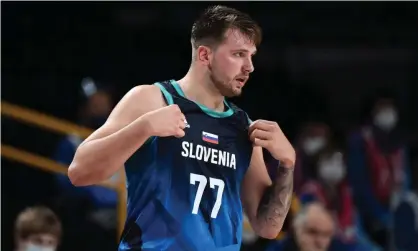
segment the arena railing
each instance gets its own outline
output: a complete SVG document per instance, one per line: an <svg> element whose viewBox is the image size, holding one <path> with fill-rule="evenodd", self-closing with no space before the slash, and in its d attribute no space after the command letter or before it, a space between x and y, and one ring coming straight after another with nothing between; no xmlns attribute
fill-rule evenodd
<svg viewBox="0 0 418 251"><path fill-rule="evenodd" d="M30 124L52 132L60 133L66 135L76 134L80 137L85 138L89 136L92 132L92 130L45 114L37 111L25 108L7 102L1 101L1 114L8 117L24 123ZM46 171L63 174L67 175L68 166L59 163L49 158L28 152L2 143L1 146L1 153L2 157L25 164L31 167ZM113 189L118 192L117 216L118 214L117 238L119 238L123 230L126 216L126 197L125 174L123 168L117 176L117 180L109 180L97 185Z"/></svg>

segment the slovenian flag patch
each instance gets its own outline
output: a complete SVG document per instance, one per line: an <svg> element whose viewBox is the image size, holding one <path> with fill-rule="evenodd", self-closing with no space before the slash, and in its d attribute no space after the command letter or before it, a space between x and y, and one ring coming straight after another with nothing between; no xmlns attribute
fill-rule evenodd
<svg viewBox="0 0 418 251"><path fill-rule="evenodd" d="M218 144L218 135L213 134L206 132L203 131L202 134L202 140L206 142L214 144Z"/></svg>

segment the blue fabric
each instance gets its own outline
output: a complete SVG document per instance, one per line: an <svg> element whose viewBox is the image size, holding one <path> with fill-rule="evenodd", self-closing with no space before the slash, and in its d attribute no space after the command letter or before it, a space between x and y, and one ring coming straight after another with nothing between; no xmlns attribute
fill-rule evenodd
<svg viewBox="0 0 418 251"><path fill-rule="evenodd" d="M363 226L360 215L357 212L355 217L356 225L356 237L358 241L358 250L373 251L379 251L383 250L381 247L371 241L371 240L365 231L364 232Z"/></svg>
<svg viewBox="0 0 418 251"><path fill-rule="evenodd" d="M73 186L67 175L57 174L56 179L59 186L67 193L80 197L87 197L92 200L92 201L95 206L100 208L105 207L114 207L117 205L118 197L117 192L113 190L104 187L98 186L76 187ZM53 157L56 161L64 165L70 165L74 156L76 151L76 147L70 138L72 136L69 136L60 141L56 150Z"/></svg>
<svg viewBox="0 0 418 251"><path fill-rule="evenodd" d="M253 145L248 138L248 120L244 111L232 105L231 112L222 112L210 111L198 104L187 99L175 83L166 81L159 84L168 92L164 95L168 104L170 96L186 117L189 126L185 130L185 136L181 138L171 137L155 137L135 152L125 164L127 180L127 219L119 246L120 251L132 250L175 251L185 250L192 251L239 251L242 239L243 213L240 197L241 182L249 165ZM208 142L206 136L209 132L215 140Z"/></svg>
<svg viewBox="0 0 418 251"><path fill-rule="evenodd" d="M357 207L361 214L369 218L377 221L386 228L389 228L390 218L389 209L382 206L374 196L370 183L370 179L366 162L366 152L364 148L364 142L361 133L356 133L350 136L349 143L348 158L347 162L348 166L347 175L351 188L352 187Z"/></svg>
<svg viewBox="0 0 418 251"><path fill-rule="evenodd" d="M313 194L303 193L299 198L302 205L305 205L310 203L313 202L317 201L316 195L315 197Z"/></svg>
<svg viewBox="0 0 418 251"><path fill-rule="evenodd" d="M402 189L402 193L409 191L410 191L411 187L411 169L409 155L409 149L405 146L403 147L402 156L404 157L402 157L404 165L403 168L405 174L405 178Z"/></svg>
<svg viewBox="0 0 418 251"><path fill-rule="evenodd" d="M397 250L402 251L418 251L418 231L417 220L418 215L415 214L415 210L418 210L418 202L415 196L415 202L409 201L404 196L399 205L395 208L394 212L393 221L393 237L395 246Z"/></svg>

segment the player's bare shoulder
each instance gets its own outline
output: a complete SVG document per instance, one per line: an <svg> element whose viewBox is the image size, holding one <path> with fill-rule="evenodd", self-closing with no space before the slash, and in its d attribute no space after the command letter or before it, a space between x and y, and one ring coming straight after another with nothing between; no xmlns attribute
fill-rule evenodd
<svg viewBox="0 0 418 251"><path fill-rule="evenodd" d="M116 106L109 117L109 120L119 120L126 121L128 124L144 114L149 112L166 106L164 99L160 90L157 86L153 85L140 85L133 88L128 92L125 95Z"/></svg>

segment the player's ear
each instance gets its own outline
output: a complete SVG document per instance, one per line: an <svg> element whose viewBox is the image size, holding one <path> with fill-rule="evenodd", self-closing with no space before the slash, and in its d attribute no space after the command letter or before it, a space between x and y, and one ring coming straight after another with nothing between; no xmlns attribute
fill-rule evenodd
<svg viewBox="0 0 418 251"><path fill-rule="evenodd" d="M210 48L206 46L199 46L197 49L197 57L198 61L204 64L205 65L209 65L211 57L212 52L211 48Z"/></svg>

